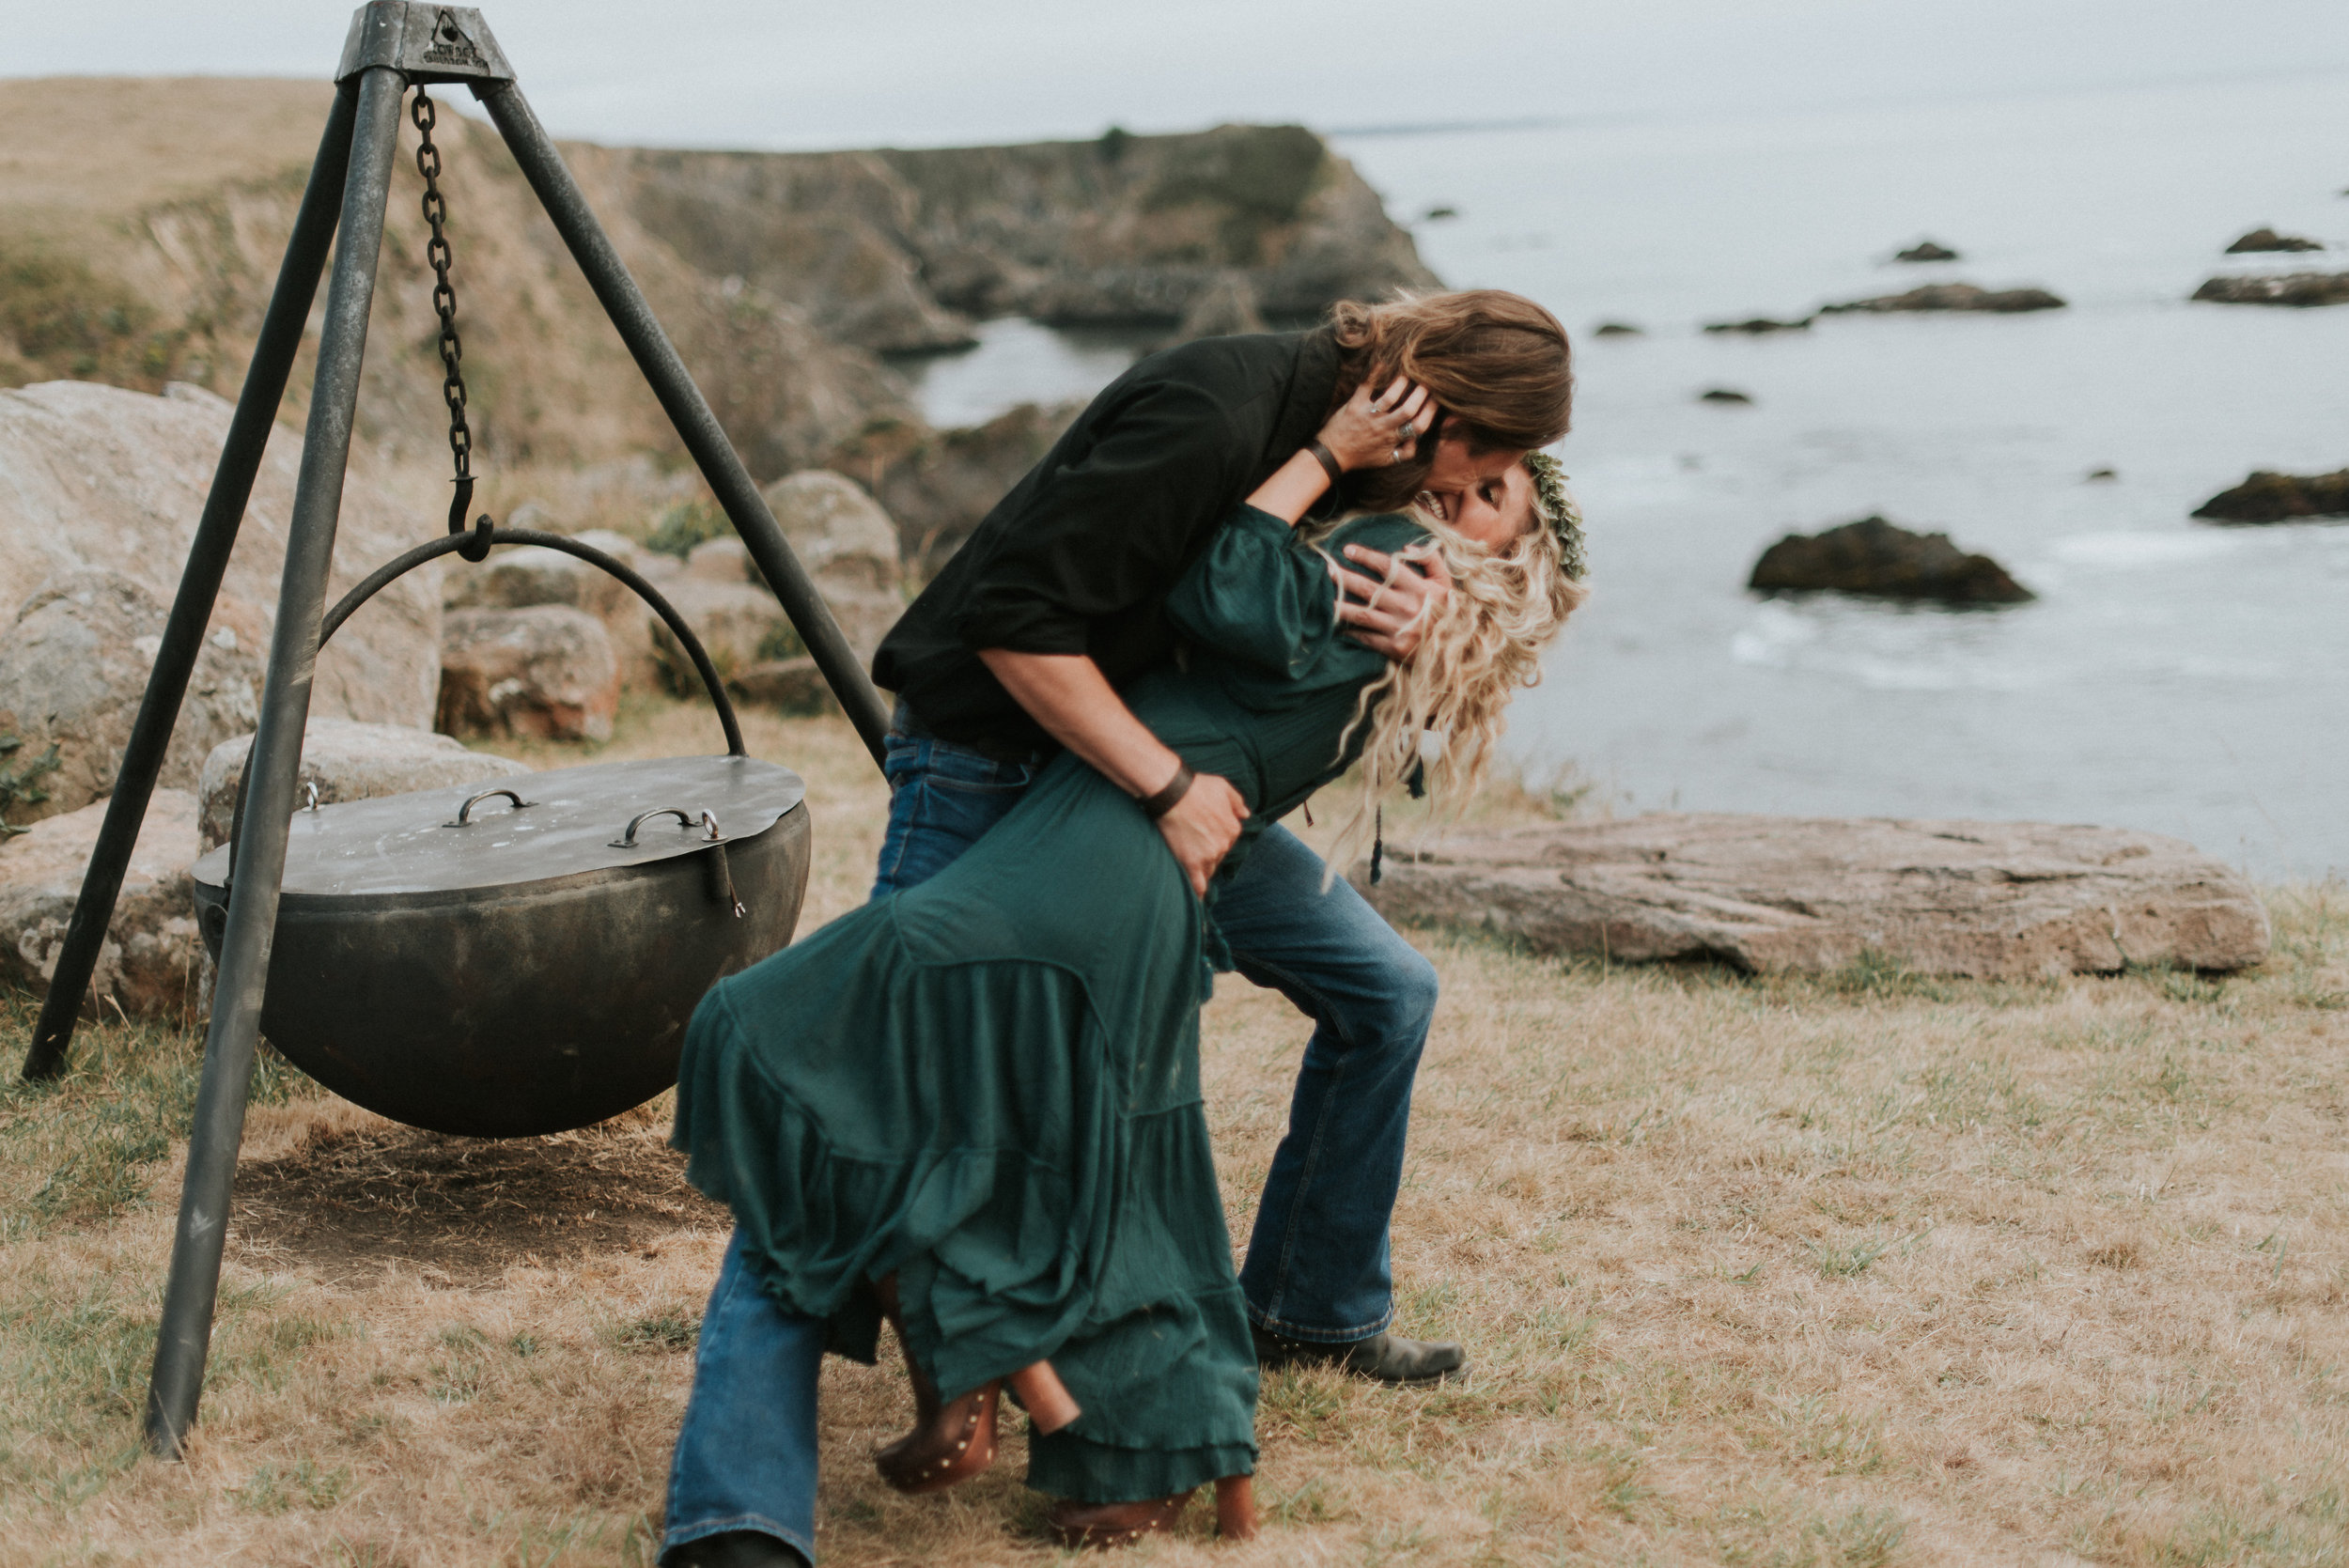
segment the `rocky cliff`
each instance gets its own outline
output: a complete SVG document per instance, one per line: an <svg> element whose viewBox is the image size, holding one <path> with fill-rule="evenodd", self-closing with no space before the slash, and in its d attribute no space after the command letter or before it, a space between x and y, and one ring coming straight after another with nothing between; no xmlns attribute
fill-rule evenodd
<svg viewBox="0 0 2349 1568"><path fill-rule="evenodd" d="M1014 312L1058 322L1182 324L1309 318L1335 299L1435 281L1367 185L1309 131L1227 126L1206 132L1007 147L802 154L659 151L571 145L566 149L582 184L754 472L764 479L817 461L869 430L920 424L881 354L967 342L972 318ZM332 90L320 84L208 79L0 81L0 387L70 377L152 390L178 380L235 396ZM632 450L676 452L659 411L490 129L447 110L439 120L474 422L488 465L573 463ZM361 433L389 458L433 465L443 441L419 175L405 156L397 172L362 400Z"/></svg>
<svg viewBox="0 0 2349 1568"><path fill-rule="evenodd" d="M605 179L627 186L630 215L707 273L736 277L803 310L832 338L882 352L949 347L967 341L970 318L1018 314L1058 324L1180 326L1220 288L1237 288L1249 306L1269 321L1310 319L1334 300L1435 283L1407 234L1389 220L1376 194L1314 133L1299 127L1227 126L1201 133L1143 137L1113 132L1095 141L1011 147L804 154L614 151L596 159Z"/></svg>

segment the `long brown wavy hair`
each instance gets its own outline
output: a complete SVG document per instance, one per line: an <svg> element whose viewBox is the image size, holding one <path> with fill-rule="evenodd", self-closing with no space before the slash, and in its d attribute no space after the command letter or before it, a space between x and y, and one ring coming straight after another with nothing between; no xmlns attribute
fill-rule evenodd
<svg viewBox="0 0 2349 1568"><path fill-rule="evenodd" d="M1381 390L1399 375L1426 387L1444 415L1440 434L1463 436L1474 451L1539 449L1559 441L1569 429L1574 387L1571 350L1565 329L1548 310L1520 295L1493 288L1439 293L1401 293L1385 303L1340 302L1329 316L1341 356L1332 411L1366 380ZM1421 443L1422 460L1349 474L1346 499L1369 510L1396 510L1422 488L1435 449L1432 440Z"/></svg>

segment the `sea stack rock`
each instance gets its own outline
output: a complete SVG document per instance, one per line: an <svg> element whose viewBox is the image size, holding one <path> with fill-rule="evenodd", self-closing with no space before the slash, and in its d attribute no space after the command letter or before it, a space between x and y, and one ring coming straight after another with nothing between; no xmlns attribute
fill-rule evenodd
<svg viewBox="0 0 2349 1568"><path fill-rule="evenodd" d="M2300 237L2281 235L2272 227L2263 226L2244 234L2226 248L2226 254L2274 253L2293 253L2317 251L2325 249L2322 242Z"/></svg>
<svg viewBox="0 0 2349 1568"><path fill-rule="evenodd" d="M2305 273L2212 277L2204 282L2190 298L2197 302L2299 307L2314 307L2349 303L2349 272L2332 273Z"/></svg>
<svg viewBox="0 0 2349 1568"><path fill-rule="evenodd" d="M1907 263L1947 262L1960 259L1960 253L1928 239L1897 253L1894 259Z"/></svg>
<svg viewBox="0 0 2349 1568"><path fill-rule="evenodd" d="M1751 573L1748 588L1766 593L1832 591L1865 597L1934 601L1956 605L1994 605L2028 602L2036 597L1989 556L1963 551L1943 533L1919 535L1878 517L1869 517L1812 536L1788 535L1766 551Z"/></svg>
<svg viewBox="0 0 2349 1568"><path fill-rule="evenodd" d="M1719 405L1747 406L1753 404L1754 400L1750 395L1730 388L1715 387L1701 393L1699 401Z"/></svg>
<svg viewBox="0 0 2349 1568"><path fill-rule="evenodd" d="M2349 468L2331 474L2303 476L2256 470L2241 484L2219 493L2190 514L2193 518L2229 524L2263 524L2320 518L2349 518Z"/></svg>
<svg viewBox="0 0 2349 1568"><path fill-rule="evenodd" d="M2065 308L2066 301L2040 287L1989 290L1968 283L1929 284L1903 293L1822 306L1821 314L1858 313L1922 313L1957 312L2010 314Z"/></svg>
<svg viewBox="0 0 2349 1568"><path fill-rule="evenodd" d="M1784 320L1767 318L1756 318L1739 321L1723 321L1705 324L1703 330L1707 334L1721 334L1763 335L1784 332L1806 331L1811 327L1812 318L1807 318Z"/></svg>

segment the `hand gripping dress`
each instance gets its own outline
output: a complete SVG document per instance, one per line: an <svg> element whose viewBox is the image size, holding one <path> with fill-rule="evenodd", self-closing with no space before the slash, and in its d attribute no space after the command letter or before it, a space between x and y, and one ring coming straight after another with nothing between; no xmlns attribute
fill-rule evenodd
<svg viewBox="0 0 2349 1568"><path fill-rule="evenodd" d="M676 1132L693 1186L732 1208L756 1275L788 1312L832 1321L832 1347L869 1360L877 1341L868 1281L894 1270L911 1352L947 1399L1048 1357L1084 1411L1078 1421L1031 1443L1030 1484L1088 1502L1157 1498L1253 1468L1256 1366L1213 1165L1199 1081L1198 1011L1221 942L1158 831L1128 796L1072 754L1062 754L980 843L930 880L862 908L712 988L694 1013L681 1062ZM1346 766L1340 745L1361 692L1386 661L1340 634L1325 562L1277 518L1242 506L1177 584L1167 608L1188 652L1125 692L1136 714L1196 769L1226 777L1249 802L1252 831L1284 814ZM1392 551L1422 536L1405 517L1354 519L1325 548L1357 541Z"/></svg>

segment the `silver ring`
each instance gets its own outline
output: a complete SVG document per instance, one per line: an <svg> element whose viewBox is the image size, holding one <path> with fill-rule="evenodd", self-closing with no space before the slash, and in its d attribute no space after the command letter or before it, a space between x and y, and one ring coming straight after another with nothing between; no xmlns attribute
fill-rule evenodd
<svg viewBox="0 0 2349 1568"><path fill-rule="evenodd" d="M1420 433L1413 422L1407 420L1400 427L1397 433L1398 445L1408 445L1414 442Z"/></svg>
<svg viewBox="0 0 2349 1568"><path fill-rule="evenodd" d="M1401 466L1408 460L1408 454L1403 446L1397 445L1391 453L1391 464L1394 466Z"/></svg>

